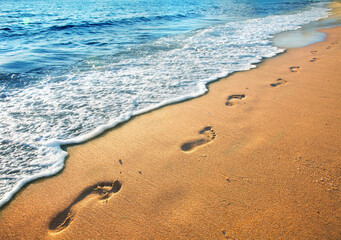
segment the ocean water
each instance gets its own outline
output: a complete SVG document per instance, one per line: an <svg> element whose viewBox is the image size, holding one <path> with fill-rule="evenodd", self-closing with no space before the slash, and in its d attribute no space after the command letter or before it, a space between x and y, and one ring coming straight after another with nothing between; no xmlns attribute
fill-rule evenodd
<svg viewBox="0 0 341 240"><path fill-rule="evenodd" d="M328 16L327 1L309 0L123 0L5 0L0 0L0 207L10 200L13 195L26 183L35 179L55 174L63 168L66 154L61 148L62 144L79 143L91 138L123 121L128 121L131 117L171 103L199 96L207 91L206 84L237 71L244 71L252 68L263 59L276 55L285 50L271 45L271 40L276 33L298 29L303 25Z"/></svg>
<svg viewBox="0 0 341 240"><path fill-rule="evenodd" d="M326 34L317 30L327 28L341 26L341 19L334 16L330 16L330 17L309 23L309 24L304 25L304 27L296 30L283 32L276 35L272 40L272 44L280 48L294 48L303 47L317 42L325 40Z"/></svg>

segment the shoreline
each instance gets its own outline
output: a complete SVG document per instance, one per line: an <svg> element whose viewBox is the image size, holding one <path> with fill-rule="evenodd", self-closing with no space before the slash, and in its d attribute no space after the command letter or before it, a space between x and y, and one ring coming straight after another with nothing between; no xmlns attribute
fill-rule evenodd
<svg viewBox="0 0 341 240"><path fill-rule="evenodd" d="M53 176L60 173L64 167L65 160L68 154L66 150L69 146L73 146L85 143L93 139L101 136L105 132L113 130L115 127L133 119L133 118L142 114L146 114L150 112L170 105L177 104L187 101L191 99L199 97L207 93L209 85L233 74L240 72L248 71L255 68L265 60L281 54L285 52L285 50L277 46L279 51L272 53L276 55L263 56L259 62L253 63L251 68L246 70L241 70L230 73L228 76L222 75L217 75L206 80L199 84L198 85L200 90L191 94L173 99L164 101L156 105L151 106L147 108L127 114L123 114L119 120L111 121L103 125L99 126L88 133L70 139L64 140L50 139L43 143L46 147L50 147L59 153L54 159L58 159L54 165L54 166L58 166L46 173L43 172L37 175L30 176L30 177L19 182L13 190L6 193L0 202L0 209L13 198L14 195L19 191L26 185L30 183L39 179ZM325 19L324 17L318 21ZM306 25L303 25L303 29ZM217 77L219 76L225 76L223 77Z"/></svg>
<svg viewBox="0 0 341 240"><path fill-rule="evenodd" d="M324 42L293 50L262 62L257 69L236 73L212 84L208 94L179 104L172 105L141 115L117 128L85 143L70 148L65 168L61 174L30 184L1 210L0 236L9 237L13 232L17 237L38 238L58 238L95 237L98 233L104 238L210 238L224 238L308 237L315 236L335 238L340 237L340 229L336 229L340 215L338 186L341 180L338 175L340 159L338 141L340 126L340 104L334 96L340 96L340 85L337 78L340 72L335 61L340 56L339 37L341 27L323 30L329 34ZM59 231L51 228L51 222L59 223L55 216L67 209L71 217L68 225ZM87 190L88 186L98 186L98 191ZM331 83L321 83L321 79L330 79ZM120 189L114 184L117 178L120 183ZM102 226L104 218L107 226ZM332 98L327 94L332 91ZM300 227L305 222L307 227ZM319 72L316 66L324 72Z"/></svg>

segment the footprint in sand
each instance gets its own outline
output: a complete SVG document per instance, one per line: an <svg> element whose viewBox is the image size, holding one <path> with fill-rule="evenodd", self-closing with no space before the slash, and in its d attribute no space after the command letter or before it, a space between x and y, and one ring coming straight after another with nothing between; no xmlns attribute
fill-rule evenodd
<svg viewBox="0 0 341 240"><path fill-rule="evenodd" d="M313 50L310 52L314 55L317 54L318 51L317 50Z"/></svg>
<svg viewBox="0 0 341 240"><path fill-rule="evenodd" d="M117 180L113 182L101 182L85 189L66 209L56 215L51 221L49 225L49 229L54 233L58 233L62 231L68 227L73 220L75 216L76 212L75 211L77 207L81 202L95 198L99 201L107 202L113 194L118 192L121 188L121 183Z"/></svg>
<svg viewBox="0 0 341 240"><path fill-rule="evenodd" d="M299 72L300 68L299 66L294 66L290 67L291 72Z"/></svg>
<svg viewBox="0 0 341 240"><path fill-rule="evenodd" d="M271 87L276 87L282 85L287 84L287 81L281 78L279 78L275 81L277 82L275 83L270 84Z"/></svg>
<svg viewBox="0 0 341 240"><path fill-rule="evenodd" d="M311 59L310 62L315 62L319 60L320 59L315 57Z"/></svg>
<svg viewBox="0 0 341 240"><path fill-rule="evenodd" d="M243 94L239 95L231 95L227 98L227 102L224 104L227 106L233 106L236 104L233 102L230 101L232 100L241 100L245 98L245 95Z"/></svg>
<svg viewBox="0 0 341 240"><path fill-rule="evenodd" d="M203 138L185 143L181 146L181 150L185 152L191 152L198 148L198 147L203 146L209 143L215 139L216 138L216 134L214 130L213 130L211 126L207 126L200 131L199 132L203 137Z"/></svg>
<svg viewBox="0 0 341 240"><path fill-rule="evenodd" d="M338 41L334 41L336 42L332 42L331 45L326 48L326 49L330 49L334 47L334 46L338 44Z"/></svg>

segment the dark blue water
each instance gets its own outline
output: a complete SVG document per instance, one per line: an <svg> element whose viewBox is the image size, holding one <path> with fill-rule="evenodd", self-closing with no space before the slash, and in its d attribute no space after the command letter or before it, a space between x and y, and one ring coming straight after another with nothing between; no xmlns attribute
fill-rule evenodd
<svg viewBox="0 0 341 240"><path fill-rule="evenodd" d="M36 74L60 72L62 68L66 71L70 69L70 65L74 65L78 62L94 56L102 56L120 54L125 49L165 36L179 34L229 21L236 21L242 19L262 17L278 14L302 8L313 1L304 0L300 1L288 0L257 1L199 0L175 0L171 1L149 0L142 1L128 0L119 1L107 0L86 1L82 0L53 1L37 0L19 1L7 0L1 1L0 30L0 73L3 79L17 73L23 81L32 81ZM26 73L30 76L21 76Z"/></svg>
<svg viewBox="0 0 341 240"><path fill-rule="evenodd" d="M198 96L206 92L206 83L236 71L242 71L250 69L264 58L273 56L283 50L270 45L272 36L280 32L296 29L302 25L326 16L328 11L322 1L264 0L260 1L238 0L139 0L63 0L59 1L31 0L0 0L0 186L0 206L6 202L27 182L33 179L54 174L62 168L66 153L59 148L61 144L82 142L123 121L127 121L130 117L170 103Z"/></svg>

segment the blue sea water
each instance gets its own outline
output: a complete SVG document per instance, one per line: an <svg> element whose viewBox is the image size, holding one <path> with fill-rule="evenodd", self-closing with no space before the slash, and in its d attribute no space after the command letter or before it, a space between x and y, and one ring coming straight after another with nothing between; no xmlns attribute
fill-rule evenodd
<svg viewBox="0 0 341 240"><path fill-rule="evenodd" d="M0 208L26 183L40 177L49 176L56 173L62 169L67 154L61 149L61 145L82 142L134 116L168 104L201 95L207 91L206 84L237 71L244 71L252 68L263 59L278 54L284 50L271 45L271 39L277 33L296 29L303 25L327 16L329 11L326 7L326 1L308 0L122 0L5 0L0 0Z"/></svg>

